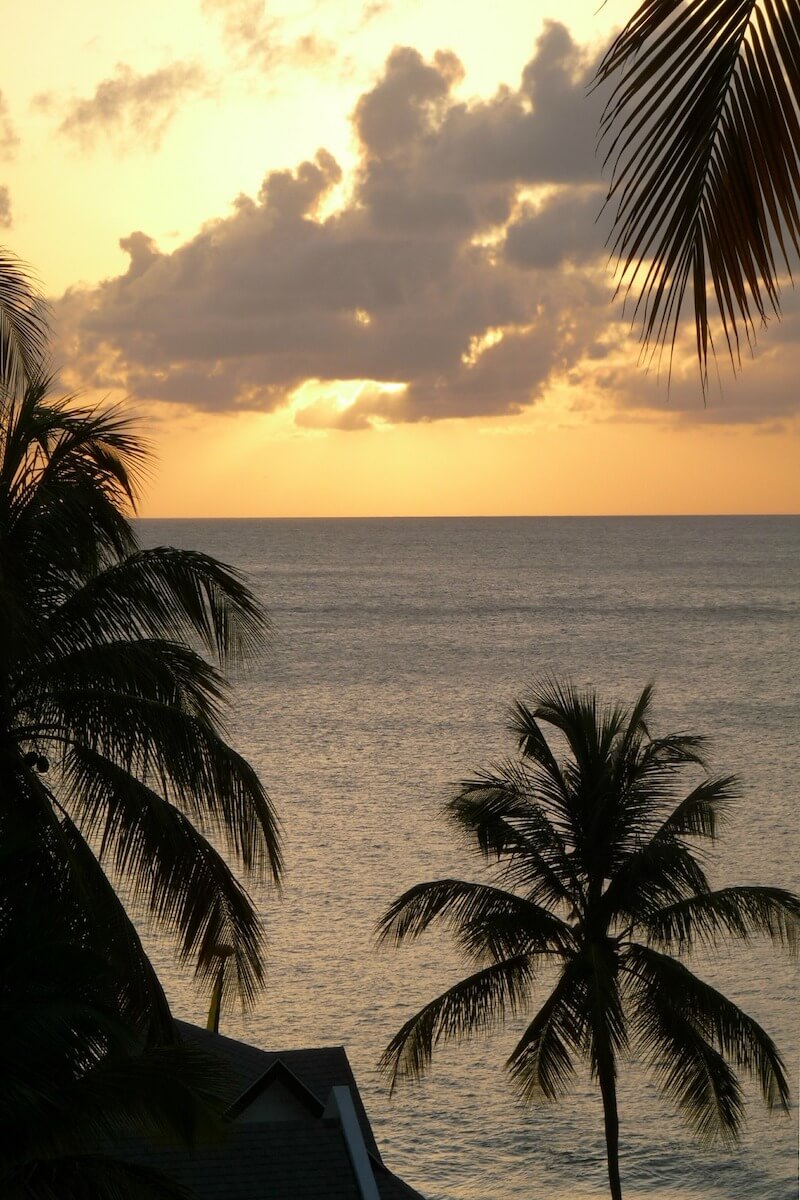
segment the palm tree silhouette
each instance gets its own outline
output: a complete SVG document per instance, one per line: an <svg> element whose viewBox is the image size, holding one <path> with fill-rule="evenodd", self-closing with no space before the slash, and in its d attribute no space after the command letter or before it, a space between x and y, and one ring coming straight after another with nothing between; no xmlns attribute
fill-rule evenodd
<svg viewBox="0 0 800 1200"><path fill-rule="evenodd" d="M79 887L97 952L127 981L125 1019L170 1038L169 1010L134 926L106 874L127 881L131 904L174 932L182 959L194 961L200 980L210 987L216 976L216 947L224 943L232 952L225 999L236 993L250 1001L263 980L263 930L253 903L210 838L220 840L251 875L279 881L281 858L276 816L255 771L223 740L220 723L226 692L221 667L244 659L261 644L267 628L265 615L236 572L203 554L170 548L140 549L128 518L147 451L119 411L80 407L68 399L49 398L49 379L37 377L18 393L5 393L0 404L0 811L7 837L13 837L16 821L33 817L52 840Z"/></svg>
<svg viewBox="0 0 800 1200"><path fill-rule="evenodd" d="M414 886L393 902L378 924L380 939L402 943L441 921L478 969L414 1014L390 1041L380 1063L392 1082L424 1072L436 1044L493 1026L499 1017L528 1007L541 967L555 969L557 980L506 1063L525 1100L554 1099L566 1090L578 1059L586 1060L602 1094L610 1187L614 1200L621 1198L616 1085L620 1056L636 1052L701 1137L735 1137L741 1125L743 1097L734 1066L756 1077L767 1105L787 1109L789 1093L782 1060L768 1034L739 1008L672 956L726 938L765 934L781 942L794 941L800 921L800 898L778 888L744 886L711 890L692 839L714 839L738 788L733 777L705 777L680 799L683 768L703 766L703 738L681 734L652 738L647 724L652 688L646 688L631 709L601 705L595 693L548 681L535 689L528 703L515 703L510 722L520 757L462 783L446 809L450 817L484 859L498 863L496 884L443 879ZM566 744L567 755L560 759L550 742Z"/></svg>
<svg viewBox="0 0 800 1200"><path fill-rule="evenodd" d="M614 81L601 123L601 137L614 168L609 199L616 213L611 242L625 296L632 296L646 355L674 346L686 291L691 287L701 376L706 386L708 351L714 348L707 292L710 288L733 366L740 362L741 341L752 342L756 324L780 312L781 276L789 275L800 251L800 17L795 0L645 0L600 63L597 81Z"/></svg>

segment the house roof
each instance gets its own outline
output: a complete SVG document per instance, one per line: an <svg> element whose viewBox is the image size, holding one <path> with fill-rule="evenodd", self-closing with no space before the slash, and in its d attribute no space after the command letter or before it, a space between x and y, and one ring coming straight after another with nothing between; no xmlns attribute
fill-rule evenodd
<svg viewBox="0 0 800 1200"><path fill-rule="evenodd" d="M324 1108L332 1087L342 1085L350 1086L360 1126L368 1150L380 1163L381 1157L344 1046L268 1051L182 1021L175 1021L181 1038L221 1060L226 1068L226 1077L223 1083L223 1099L232 1107L263 1078L276 1061L280 1060Z"/></svg>
<svg viewBox="0 0 800 1200"><path fill-rule="evenodd" d="M218 1059L224 1067L223 1100L228 1103L230 1123L223 1143L189 1149L130 1142L124 1152L175 1179L200 1200L363 1200L353 1165L353 1155L342 1122L328 1118L324 1108L334 1088L348 1087L380 1200L423 1200L423 1196L397 1177L383 1163L343 1046L271 1052L183 1022L176 1022L181 1038ZM301 1120L288 1108L288 1119L261 1118L259 1105L264 1098L287 1089L303 1109Z"/></svg>
<svg viewBox="0 0 800 1200"><path fill-rule="evenodd" d="M199 1200L361 1200L357 1182L351 1168L347 1147L338 1122L316 1121L312 1125L298 1122L232 1125L223 1143L218 1146L201 1146L191 1150L149 1145L145 1154L140 1147L134 1156L186 1187ZM381 1200L394 1200L395 1194L379 1185Z"/></svg>

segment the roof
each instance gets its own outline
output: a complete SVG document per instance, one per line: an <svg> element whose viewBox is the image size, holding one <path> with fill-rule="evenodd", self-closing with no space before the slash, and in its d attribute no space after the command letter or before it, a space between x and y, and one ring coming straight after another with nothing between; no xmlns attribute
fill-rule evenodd
<svg viewBox="0 0 800 1200"><path fill-rule="evenodd" d="M329 1118L325 1106L334 1088L348 1088L356 1116L380 1200L423 1200L422 1196L383 1165L345 1050L342 1046L271 1052L183 1022L176 1022L180 1037L216 1058L225 1067L221 1094L228 1107L229 1124L225 1140L218 1144L188 1148L148 1143L132 1137L117 1147L124 1155L160 1171L188 1189L199 1200L363 1200L347 1136L358 1137L354 1121L348 1136L341 1120ZM280 1116L274 1117L275 1103L290 1097Z"/></svg>
<svg viewBox="0 0 800 1200"><path fill-rule="evenodd" d="M280 1060L323 1107L332 1088L339 1085L350 1086L360 1126L368 1151L381 1162L381 1156L348 1059L343 1046L275 1051L266 1051L254 1046L182 1021L174 1022L181 1038L223 1061L226 1068L226 1079L223 1085L223 1099L232 1107L260 1080L276 1061Z"/></svg>
<svg viewBox="0 0 800 1200"><path fill-rule="evenodd" d="M313 1124L286 1122L271 1124L233 1124L224 1142L218 1146L178 1149L166 1146L148 1147L145 1157L140 1150L134 1155L141 1160L144 1156L148 1165L173 1178L201 1200L357 1200L361 1200L358 1185L351 1169L346 1144L338 1122L318 1121ZM379 1182L381 1200L394 1200L394 1192L384 1191Z"/></svg>

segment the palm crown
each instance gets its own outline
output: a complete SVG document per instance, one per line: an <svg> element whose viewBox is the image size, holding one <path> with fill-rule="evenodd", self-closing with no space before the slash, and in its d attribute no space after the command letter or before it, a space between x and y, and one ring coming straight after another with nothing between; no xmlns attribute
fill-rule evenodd
<svg viewBox="0 0 800 1200"><path fill-rule="evenodd" d="M84 934L124 980L126 1015L166 1036L170 1030L167 1005L135 930L105 873L128 879L132 902L175 932L182 957L194 960L201 979L213 981L220 944L233 949L226 987L251 1000L263 977L263 933L251 900L210 838L220 841L254 876L280 877L281 858L275 813L254 771L223 739L221 719L226 687L220 667L244 658L263 641L266 616L235 572L206 555L170 548L140 549L128 519L146 451L118 410L99 411L48 397L49 380L35 375L22 390L6 390L0 404L0 803L5 837L13 836L14 823L38 824L40 839L46 837L59 887L77 888L83 900Z"/></svg>
<svg viewBox="0 0 800 1200"><path fill-rule="evenodd" d="M680 777L684 768L703 765L702 738L682 734L652 738L647 723L652 689L646 688L632 709L601 706L595 694L548 682L512 710L511 725L521 756L461 784L446 812L484 858L497 862L499 877L495 885L446 879L416 885L393 902L378 925L381 938L401 942L442 921L478 969L412 1016L391 1040L381 1061L392 1082L423 1072L437 1043L493 1026L499 1017L527 1007L541 968L555 968L555 985L517 1043L507 1064L525 1099L556 1098L566 1089L578 1058L587 1060L602 1092L612 1196L620 1197L616 1080L620 1054L636 1051L701 1136L735 1136L741 1122L743 1098L735 1066L756 1076L767 1105L787 1108L788 1089L781 1057L764 1029L672 956L726 937L745 938L757 932L782 942L793 942L800 918L800 899L775 887L730 887L712 891L692 841L714 839L737 789L733 777L706 777L680 799ZM566 743L567 756L561 760L552 747L553 735Z"/></svg>

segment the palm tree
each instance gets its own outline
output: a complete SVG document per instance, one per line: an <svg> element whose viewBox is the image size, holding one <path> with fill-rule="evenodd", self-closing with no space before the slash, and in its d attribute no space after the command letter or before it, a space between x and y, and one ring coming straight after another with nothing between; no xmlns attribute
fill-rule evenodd
<svg viewBox="0 0 800 1200"><path fill-rule="evenodd" d="M100 410L49 397L50 380L38 376L0 402L0 814L8 838L20 822L33 820L50 839L79 889L94 951L111 964L125 984L122 1017L166 1039L172 1036L168 1007L133 924L109 879L125 881L132 905L175 933L181 958L194 961L199 979L210 988L216 976L216 947L223 943L232 950L226 993L251 1002L263 979L263 931L254 904L211 839L220 840L253 878L280 879L281 855L275 813L255 772L223 739L221 722L226 690L221 667L246 659L264 641L266 617L236 572L204 554L164 547L140 549L129 520L147 451L119 410Z"/></svg>
<svg viewBox="0 0 800 1200"><path fill-rule="evenodd" d="M652 689L646 688L631 709L601 705L596 695L550 681L536 688L528 702L514 704L510 722L520 757L461 783L446 812L482 856L498 865L495 884L443 879L414 886L392 903L378 925L381 939L402 943L441 921L478 969L413 1015L391 1040L380 1062L393 1087L401 1077L419 1075L429 1064L435 1044L492 1027L499 1017L527 1008L542 967L556 973L555 986L536 1012L506 1063L525 1100L556 1099L567 1087L578 1059L586 1060L602 1094L611 1196L620 1199L616 1082L621 1056L636 1052L700 1135L735 1137L742 1119L743 1096L733 1065L756 1077L767 1105L787 1109L789 1093L781 1057L765 1030L673 956L723 939L765 934L783 943L794 940L800 920L800 898L778 888L746 886L711 890L692 839L714 839L738 788L733 777L705 777L680 799L681 770L703 765L703 739L682 734L653 738L647 725ZM568 753L561 759L551 744L560 739Z"/></svg>
<svg viewBox="0 0 800 1200"><path fill-rule="evenodd" d="M764 324L769 313L780 314L780 282L800 253L800 21L796 0L645 0L601 61L597 81L614 81L600 127L614 171L608 199L616 212L611 241L626 296L633 295L645 353L669 346L671 358L687 288L692 288L697 350L705 388L709 347L714 348L707 293L711 289L731 359L738 366L742 337L751 345L757 321Z"/></svg>

